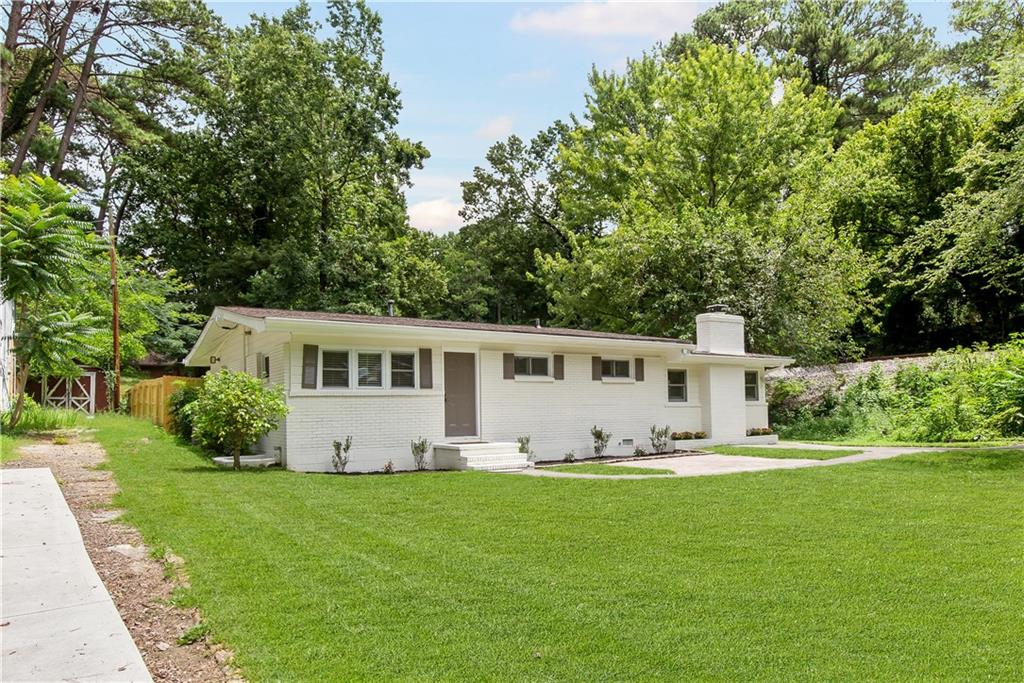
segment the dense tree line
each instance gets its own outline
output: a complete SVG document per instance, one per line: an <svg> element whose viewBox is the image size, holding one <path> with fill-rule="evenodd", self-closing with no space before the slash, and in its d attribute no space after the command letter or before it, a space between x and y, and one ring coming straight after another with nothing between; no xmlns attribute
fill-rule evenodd
<svg viewBox="0 0 1024 683"><path fill-rule="evenodd" d="M1024 12L1020 1L955 1L952 23L964 40L943 48L903 2L872 0L730 0L699 15L692 29L630 62L621 73L592 71L584 109L525 140L515 136L496 142L463 187L465 227L444 237L420 232L409 225L403 191L429 154L422 144L398 136L399 92L382 67L381 19L362 2L332 0L322 27L305 4L229 30L197 0L23 0L8 8L3 61L3 155L7 173L48 175L77 189L97 229L112 235L138 277L177 283L157 296L175 306L144 344L182 345L170 330L189 312L227 303L381 313L391 299L404 315L510 322L532 321L662 335L692 336L693 315L711 303L723 302L748 317L751 348L817 360L1002 340L1024 324L1024 238L1021 234Z"/></svg>

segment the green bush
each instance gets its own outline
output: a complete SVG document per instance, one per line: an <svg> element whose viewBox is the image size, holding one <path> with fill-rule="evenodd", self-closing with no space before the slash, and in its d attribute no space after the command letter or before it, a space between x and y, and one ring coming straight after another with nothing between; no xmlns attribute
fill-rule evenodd
<svg viewBox="0 0 1024 683"><path fill-rule="evenodd" d="M843 393L827 392L816 401L807 401L805 395L792 393L792 385L783 385L778 403L782 407L771 414L778 430L784 438L824 440L851 438L947 442L1024 436L1024 335L1015 335L1009 342L990 348L986 346L937 353L926 365L906 365L887 378L878 368L852 381Z"/></svg>
<svg viewBox="0 0 1024 683"><path fill-rule="evenodd" d="M246 373L223 370L206 377L196 400L188 404L184 410L192 421L194 438L202 445L212 450L233 456L235 469L240 469L240 454L243 449L253 444L275 428L288 411L282 386L266 387L261 380Z"/></svg>
<svg viewBox="0 0 1024 683"><path fill-rule="evenodd" d="M186 408L200 397L200 385L186 384L179 387L168 399L171 418L171 432L190 442L193 437L193 420L191 414Z"/></svg>
<svg viewBox="0 0 1024 683"><path fill-rule="evenodd" d="M4 427L4 432L10 434L22 434L32 432L44 432L70 428L76 426L81 418L81 414L71 410L42 407L30 397L25 395L22 415L14 429ZM0 415L0 424L8 425L11 410L5 411Z"/></svg>

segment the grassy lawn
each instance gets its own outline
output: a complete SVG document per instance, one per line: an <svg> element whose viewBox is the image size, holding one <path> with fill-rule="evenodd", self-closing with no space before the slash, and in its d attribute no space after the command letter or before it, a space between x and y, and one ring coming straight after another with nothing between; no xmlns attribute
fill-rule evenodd
<svg viewBox="0 0 1024 683"><path fill-rule="evenodd" d="M965 448L982 448L997 449L1021 444L1021 440L1004 439L988 441L968 441L934 442L908 441L887 440L883 438L868 438L864 439L841 439L829 441L817 440L797 440L804 443L838 446L869 447L874 446L903 447ZM786 439L782 439L779 443L785 443Z"/></svg>
<svg viewBox="0 0 1024 683"><path fill-rule="evenodd" d="M118 499L151 545L168 547L185 558L192 585L184 599L200 607L213 635L232 647L248 680L479 679L644 680L717 679L1020 679L1024 667L1020 636L1024 629L1024 453L1018 451L923 454L846 466L706 477L627 480L548 478L478 473L446 473L350 477L271 471L221 471L145 422L105 415L94 421L122 492Z"/></svg>
<svg viewBox="0 0 1024 683"><path fill-rule="evenodd" d="M10 436L6 434L0 434L0 463L4 463L12 461L18 458L18 448L31 442L31 439L19 436Z"/></svg>
<svg viewBox="0 0 1024 683"><path fill-rule="evenodd" d="M606 475L637 474L675 474L671 469L660 469L623 465L599 463L583 463L581 464L569 464L546 467L543 469L551 471L583 474Z"/></svg>
<svg viewBox="0 0 1024 683"><path fill-rule="evenodd" d="M774 448L751 446L732 446L725 445L708 447L704 449L718 454L785 459L805 459L824 460L862 453L864 451L857 449L818 449L796 448Z"/></svg>

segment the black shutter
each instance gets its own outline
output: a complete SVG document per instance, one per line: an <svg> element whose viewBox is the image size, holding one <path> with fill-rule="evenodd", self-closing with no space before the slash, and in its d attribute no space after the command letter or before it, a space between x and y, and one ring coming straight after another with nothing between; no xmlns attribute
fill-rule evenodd
<svg viewBox="0 0 1024 683"><path fill-rule="evenodd" d="M644 358L635 358L635 366L634 377L635 381L644 381Z"/></svg>
<svg viewBox="0 0 1024 683"><path fill-rule="evenodd" d="M317 386L317 379L319 350L317 345L311 345L307 344L303 346L303 354L302 377L301 384L302 388L308 388L315 389Z"/></svg>
<svg viewBox="0 0 1024 683"><path fill-rule="evenodd" d="M559 354L555 354L553 358L553 375L555 380L564 380L564 355Z"/></svg>
<svg viewBox="0 0 1024 683"><path fill-rule="evenodd" d="M505 353L503 356L503 378L507 380L515 378L514 357L514 354L510 353Z"/></svg>
<svg viewBox="0 0 1024 683"><path fill-rule="evenodd" d="M419 380L421 389L431 389L433 385L432 366L432 349L428 348L421 348L419 351Z"/></svg>
<svg viewBox="0 0 1024 683"><path fill-rule="evenodd" d="M602 358L596 356L592 358L592 380L597 381L602 381Z"/></svg>

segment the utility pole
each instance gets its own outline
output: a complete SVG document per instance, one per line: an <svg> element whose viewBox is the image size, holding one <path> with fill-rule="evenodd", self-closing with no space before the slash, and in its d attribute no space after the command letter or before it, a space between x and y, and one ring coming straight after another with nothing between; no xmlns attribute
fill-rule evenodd
<svg viewBox="0 0 1024 683"><path fill-rule="evenodd" d="M113 409L116 413L120 407L120 398L121 376L119 320L119 300L117 276L116 233L113 213L108 211L108 229L111 284L112 318L113 360L114 379L113 398Z"/></svg>

